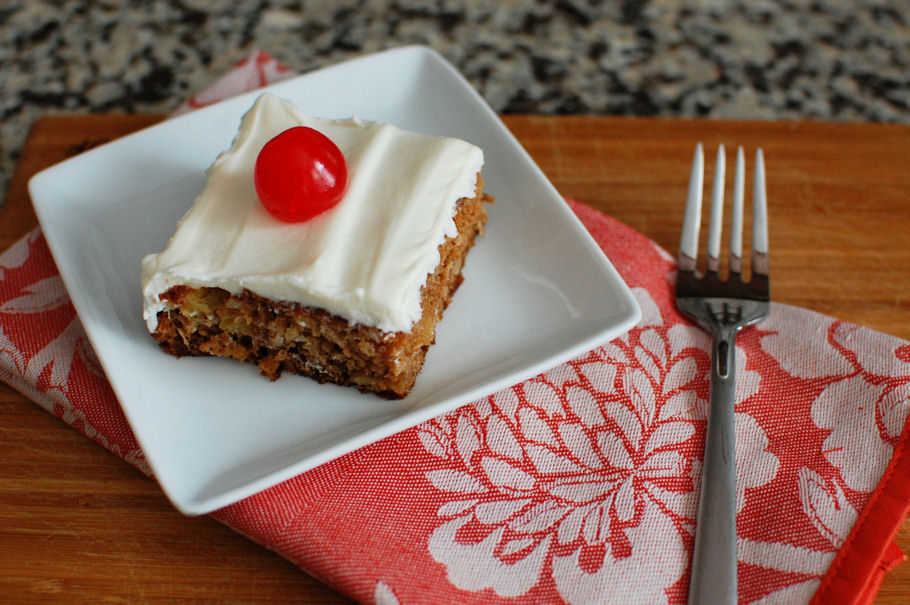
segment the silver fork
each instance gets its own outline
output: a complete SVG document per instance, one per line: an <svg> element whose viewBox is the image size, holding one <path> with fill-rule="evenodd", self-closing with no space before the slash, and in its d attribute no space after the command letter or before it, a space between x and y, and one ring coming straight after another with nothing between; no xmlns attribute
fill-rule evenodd
<svg viewBox="0 0 910 605"><path fill-rule="evenodd" d="M744 160L742 147L737 150L730 244L729 276L722 280L719 274L719 255L723 209L725 158L723 146L719 146L713 186L705 274L696 271L702 196L704 163L701 143L696 148L690 179L679 254L676 293L677 308L713 335L709 409L689 593L689 603L737 603L736 465L735 460L734 404L735 368L735 337L740 329L765 317L769 310L768 241L764 161L761 149L757 150L754 171L751 277L747 282L742 279L742 251Z"/></svg>

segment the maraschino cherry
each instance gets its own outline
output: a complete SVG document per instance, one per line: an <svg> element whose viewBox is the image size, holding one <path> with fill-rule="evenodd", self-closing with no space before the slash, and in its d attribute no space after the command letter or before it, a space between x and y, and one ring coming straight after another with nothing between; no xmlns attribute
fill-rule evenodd
<svg viewBox="0 0 910 605"><path fill-rule="evenodd" d="M326 136L313 128L298 126L285 130L267 142L258 155L254 170L254 184L261 203L272 215L284 222L300 222L308 220L334 207L343 197L347 181L347 168L344 156L337 146Z"/></svg>

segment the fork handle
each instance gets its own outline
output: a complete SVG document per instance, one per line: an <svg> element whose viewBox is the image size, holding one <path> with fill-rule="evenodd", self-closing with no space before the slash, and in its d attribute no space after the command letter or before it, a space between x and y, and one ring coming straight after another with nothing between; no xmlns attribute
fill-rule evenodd
<svg viewBox="0 0 910 605"><path fill-rule="evenodd" d="M737 600L737 564L735 430L734 425L735 339L737 328L723 328L712 326L714 334L709 406L705 445L689 591L689 604L735 604Z"/></svg>

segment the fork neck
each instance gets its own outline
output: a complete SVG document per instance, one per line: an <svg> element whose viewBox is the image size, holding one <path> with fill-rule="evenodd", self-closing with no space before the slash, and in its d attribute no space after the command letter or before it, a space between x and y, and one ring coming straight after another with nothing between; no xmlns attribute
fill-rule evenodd
<svg viewBox="0 0 910 605"><path fill-rule="evenodd" d="M714 378L718 378L724 380L731 378L735 372L735 337L740 327L718 327L716 325L712 331L714 335L713 340L714 353L712 363L712 373Z"/></svg>

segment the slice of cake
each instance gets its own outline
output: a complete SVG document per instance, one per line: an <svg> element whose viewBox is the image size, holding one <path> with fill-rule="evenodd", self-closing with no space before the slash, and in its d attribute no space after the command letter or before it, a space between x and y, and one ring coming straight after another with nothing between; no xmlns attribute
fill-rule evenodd
<svg viewBox="0 0 910 605"><path fill-rule="evenodd" d="M232 146L213 162L204 189L181 221L163 253L148 255L142 261L144 314L149 330L164 351L176 355L213 355L253 362L267 378L277 379L284 370L321 381L347 385L388 398L407 396L435 339L435 327L461 280L466 255L487 219L483 204L493 200L482 191L482 150L462 140L408 132L387 124L352 119L333 121L304 116L289 102L264 93L244 116ZM348 181L338 204L303 222L280 221L263 206L253 177L258 155L265 145L279 134L302 125L324 134L343 153Z"/></svg>

